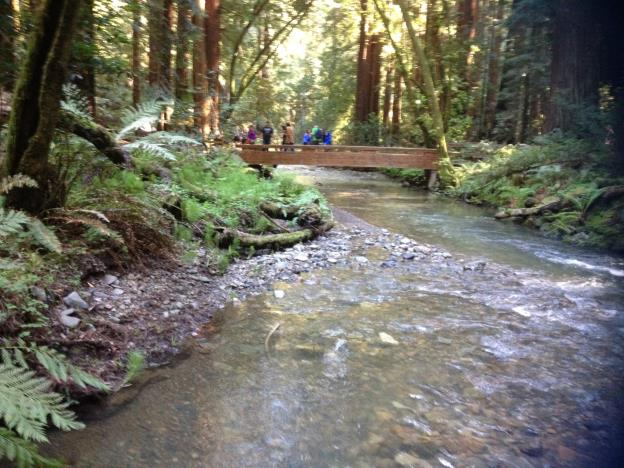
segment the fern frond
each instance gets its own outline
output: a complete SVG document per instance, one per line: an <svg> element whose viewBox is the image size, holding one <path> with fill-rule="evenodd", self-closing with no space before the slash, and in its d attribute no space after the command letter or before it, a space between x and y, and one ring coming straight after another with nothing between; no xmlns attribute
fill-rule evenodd
<svg viewBox="0 0 624 468"><path fill-rule="evenodd" d="M68 404L61 395L49 390L49 381L43 378L35 376L33 371L20 367L0 363L0 415L9 429L14 431L21 437L27 440L46 443L47 439L44 430L49 416L53 424L60 429L65 430L79 429L85 426L81 423L75 420L75 415L68 409Z"/></svg>
<svg viewBox="0 0 624 468"><path fill-rule="evenodd" d="M40 221L36 219L31 219L28 225L30 233L39 244L49 250L58 253L62 253L62 247L60 241L53 232Z"/></svg>
<svg viewBox="0 0 624 468"><path fill-rule="evenodd" d="M71 380L75 384L83 388L89 386L95 389L103 391L109 391L110 387L105 382L70 363L64 354L46 346L39 346L31 344L30 347L39 363L49 372L52 377L61 382L67 383Z"/></svg>
<svg viewBox="0 0 624 468"><path fill-rule="evenodd" d="M132 108L125 111L124 112L121 119L123 127L116 135L116 139L120 140L130 133L138 129L147 125L151 125L158 120L162 107L162 103L157 101L149 101L139 105L136 109Z"/></svg>
<svg viewBox="0 0 624 468"><path fill-rule="evenodd" d="M197 140L184 135L173 133L168 132L160 131L148 135L142 138L142 141L154 142L168 145L173 146L177 145L196 146L202 146L201 142Z"/></svg>
<svg viewBox="0 0 624 468"><path fill-rule="evenodd" d="M36 181L29 177L21 174L10 176L4 178L0 180L0 194L6 194L10 191L15 188L26 187L37 187L38 185Z"/></svg>
<svg viewBox="0 0 624 468"><path fill-rule="evenodd" d="M14 432L4 428L0 428L0 460L5 459L15 463L18 468L25 468L35 466L49 468L60 468L64 466L60 461L45 457L39 454L37 448L33 443L21 438Z"/></svg>
<svg viewBox="0 0 624 468"><path fill-rule="evenodd" d="M24 226L30 224L32 220L26 213L19 211L0 209L0 237L5 237L9 235L18 233L22 230Z"/></svg>
<svg viewBox="0 0 624 468"><path fill-rule="evenodd" d="M124 148L131 151L135 150L139 150L167 160L175 160L176 158L175 154L166 149L162 144L141 140L125 145L124 144Z"/></svg>
<svg viewBox="0 0 624 468"><path fill-rule="evenodd" d="M145 367L145 360L144 356L140 352L133 351L128 354L127 359L126 374L124 378L122 386L126 386L138 376L142 371Z"/></svg>

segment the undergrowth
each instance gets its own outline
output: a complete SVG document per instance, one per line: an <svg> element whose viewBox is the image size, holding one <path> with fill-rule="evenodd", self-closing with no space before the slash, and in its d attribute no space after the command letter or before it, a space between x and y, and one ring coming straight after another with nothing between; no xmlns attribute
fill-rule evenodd
<svg viewBox="0 0 624 468"><path fill-rule="evenodd" d="M527 208L555 202L557 206L533 216L517 217L516 220L539 229L547 235L582 245L607 248L619 251L624 251L624 198L621 193L624 182L624 177L613 173L613 157L607 148L588 141L566 138L554 134L537 139L532 145L509 145L492 152L484 160L464 164L457 169L461 184L449 193L469 202L497 207L502 210Z"/></svg>

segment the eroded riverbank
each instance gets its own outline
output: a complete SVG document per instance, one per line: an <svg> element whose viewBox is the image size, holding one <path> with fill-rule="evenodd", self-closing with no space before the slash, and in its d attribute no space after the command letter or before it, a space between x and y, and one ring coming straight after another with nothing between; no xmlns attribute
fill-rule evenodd
<svg viewBox="0 0 624 468"><path fill-rule="evenodd" d="M122 391L82 432L55 436L52 451L79 466L607 466L616 461L622 384L622 291L618 276L607 270L594 270L541 259L534 261L515 252L505 260L503 245L516 240L508 231L489 232L490 238L501 239L476 255L448 244L469 244L472 225L464 220L453 226L442 223L449 212L438 211L440 232L429 231L416 221L432 214L418 202L418 195L388 187L374 177L358 184L350 175L332 172L320 183L336 204L381 220L380 208L404 235L412 222L422 232L414 239L377 228L355 227L333 233L328 239L336 244L325 249L329 269L295 275L301 280L277 282L272 291L243 302L231 302L218 317L218 333L197 337L190 358L146 376L150 382L130 400ZM268 353L265 346L266 334L279 323L281 328L271 337ZM320 247L305 247L310 262ZM281 260L278 255L267 261L275 269ZM617 272L617 264L599 265ZM596 265L595 259L582 258L583 263ZM461 219L458 207L448 207ZM549 252L560 259L561 251Z"/></svg>

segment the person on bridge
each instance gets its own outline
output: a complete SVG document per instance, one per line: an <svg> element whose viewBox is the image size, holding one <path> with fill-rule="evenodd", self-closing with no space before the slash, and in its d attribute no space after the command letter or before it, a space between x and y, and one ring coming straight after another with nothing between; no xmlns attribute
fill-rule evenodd
<svg viewBox="0 0 624 468"><path fill-rule="evenodd" d="M269 122L267 122L261 130L262 134L263 142L264 145L270 145L271 141L274 131Z"/></svg>
<svg viewBox="0 0 624 468"><path fill-rule="evenodd" d="M332 134L330 130L328 130L325 132L324 143L326 145L332 145Z"/></svg>
<svg viewBox="0 0 624 468"><path fill-rule="evenodd" d="M286 122L285 133L285 145L294 145L295 143L295 139L294 128L290 122ZM294 148L288 148L291 152Z"/></svg>
<svg viewBox="0 0 624 468"><path fill-rule="evenodd" d="M311 144L311 139L312 137L310 129L307 129L304 134L303 137L303 143L304 145L308 145Z"/></svg>
<svg viewBox="0 0 624 468"><path fill-rule="evenodd" d="M249 144L254 144L256 143L257 135L256 133L253 125L250 125L248 131L247 135L247 139Z"/></svg>
<svg viewBox="0 0 624 468"><path fill-rule="evenodd" d="M312 130L312 141L311 141L313 145L317 145L321 144L323 140L322 129L317 125L315 125Z"/></svg>

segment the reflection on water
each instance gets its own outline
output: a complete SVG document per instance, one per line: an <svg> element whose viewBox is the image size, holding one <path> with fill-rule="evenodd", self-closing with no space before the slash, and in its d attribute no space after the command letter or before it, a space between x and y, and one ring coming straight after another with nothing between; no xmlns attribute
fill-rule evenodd
<svg viewBox="0 0 624 468"><path fill-rule="evenodd" d="M362 182L347 173L324 171L323 187L338 205L342 193L356 194L361 201L353 211L364 218L469 257L490 258L504 265L489 264L483 271L464 270L454 259L440 256L416 262L400 262L396 268L382 268L381 261L391 253L383 249L384 237L378 238L380 246L369 253L370 263L355 270L342 268L310 274L300 286L279 285L287 294L281 301L267 294L225 310L217 335L199 340L191 357L170 368L155 371L158 380L144 388L130 404L116 407L114 397L111 406L82 432L56 435L53 448L78 466L108 467L353 466L392 466L443 467L617 466L622 380L624 322L621 280L607 271L557 263L518 247L523 240L558 258L573 258L574 250L550 243L513 227L487 221L481 211L402 190L378 177L365 174ZM582 254L581 263L618 269L620 260L601 255ZM267 333L279 322L280 327L265 348Z"/></svg>

